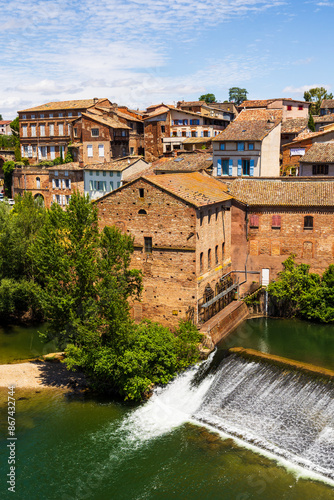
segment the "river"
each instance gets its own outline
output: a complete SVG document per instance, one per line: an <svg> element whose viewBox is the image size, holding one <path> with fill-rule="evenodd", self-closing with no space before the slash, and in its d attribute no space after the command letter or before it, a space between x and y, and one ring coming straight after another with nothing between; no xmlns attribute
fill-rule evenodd
<svg viewBox="0 0 334 500"><path fill-rule="evenodd" d="M317 325L294 320L280 320L260 318L246 321L222 344L216 353L199 368L194 368L179 377L165 389L158 390L145 405L128 405L121 402L69 396L53 390L27 391L17 388L17 477L16 498L20 500L86 499L93 500L187 499L260 500L330 500L334 494L333 483L290 462L248 444L241 439L233 439L227 434L203 425L193 416L216 379L215 370L221 361L226 347L239 346L252 348L334 369L334 327ZM6 442L6 394L2 393L1 406L1 472L2 480L1 493L5 492L3 480L8 472ZM12 345L12 355L18 359L19 355ZM0 498L12 498L9 492Z"/></svg>

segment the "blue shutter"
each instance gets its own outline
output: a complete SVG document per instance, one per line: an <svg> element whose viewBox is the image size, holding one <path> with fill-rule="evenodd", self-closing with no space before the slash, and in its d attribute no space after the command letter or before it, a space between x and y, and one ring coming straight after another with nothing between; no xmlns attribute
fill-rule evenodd
<svg viewBox="0 0 334 500"><path fill-rule="evenodd" d="M250 162L250 176L254 176L254 159L251 159Z"/></svg>
<svg viewBox="0 0 334 500"><path fill-rule="evenodd" d="M210 131L208 131L208 137L210 137Z"/></svg>
<svg viewBox="0 0 334 500"><path fill-rule="evenodd" d="M195 137L198 137L198 133L199 132L195 131Z"/></svg>
<svg viewBox="0 0 334 500"><path fill-rule="evenodd" d="M191 118L190 120L190 125L192 125L193 124L193 120Z"/></svg>
<svg viewBox="0 0 334 500"><path fill-rule="evenodd" d="M233 174L233 159L229 159L229 176L232 176Z"/></svg>
<svg viewBox="0 0 334 500"><path fill-rule="evenodd" d="M239 158L238 163L237 175L240 176L242 175L242 160L240 159Z"/></svg>
<svg viewBox="0 0 334 500"><path fill-rule="evenodd" d="M204 137L204 133L205 132L201 131L201 137Z"/></svg>
<svg viewBox="0 0 334 500"><path fill-rule="evenodd" d="M222 159L218 159L217 162L217 176L221 176L222 170Z"/></svg>

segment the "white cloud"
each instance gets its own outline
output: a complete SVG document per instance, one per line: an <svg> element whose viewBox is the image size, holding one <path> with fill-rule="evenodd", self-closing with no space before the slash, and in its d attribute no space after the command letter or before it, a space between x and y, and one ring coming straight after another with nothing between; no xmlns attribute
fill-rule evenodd
<svg viewBox="0 0 334 500"><path fill-rule="evenodd" d="M322 84L315 84L311 85L306 85L298 87L288 86L284 88L282 92L284 93L297 94L302 94L306 91L310 90L312 88L320 87L324 87L327 91L331 89L330 85Z"/></svg>
<svg viewBox="0 0 334 500"><path fill-rule="evenodd" d="M178 99L179 94L186 98L189 94L202 91L212 84L223 89L230 83L250 79L256 70L263 71L259 63L261 56L236 60L223 58L204 70L196 70L206 65L197 60L191 75L186 71L175 77L164 75L162 69L171 62L172 54L170 45L177 42L179 58L205 30L235 18L248 16L285 4L280 0L206 0L147 0L101 0L94 2L87 0L7 0L1 8L1 19L0 30L5 43L0 54L1 75L0 90L0 112L8 118L15 116L16 110L57 99L84 98L93 96L108 97L115 101L141 107L153 100Z"/></svg>

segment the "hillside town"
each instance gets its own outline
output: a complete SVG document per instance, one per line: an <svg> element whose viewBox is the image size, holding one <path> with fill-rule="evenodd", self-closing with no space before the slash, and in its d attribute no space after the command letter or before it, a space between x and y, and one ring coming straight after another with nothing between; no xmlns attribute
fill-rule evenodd
<svg viewBox="0 0 334 500"><path fill-rule="evenodd" d="M133 266L143 271L143 291L141 301L132 303L132 314L135 319L150 318L167 325L176 325L180 319L188 319L198 325L203 324L232 302L232 298L244 296L275 279L282 268L282 262L293 253L297 263L308 263L313 271L322 273L332 261L334 254L333 212L334 204L334 100L326 99L322 101L319 114L314 116L314 130L309 129L310 102L286 98L259 100L245 100L238 105L233 102L179 101L174 105L160 103L141 111L118 105L105 98L51 102L18 111L19 122L20 162L12 150L3 148L0 152L0 174L3 182L3 163L15 161L9 199L28 191L48 208L55 203L65 209L74 191L88 195L98 209L100 227L114 225L134 238ZM1 121L0 134L11 135L10 121Z"/></svg>

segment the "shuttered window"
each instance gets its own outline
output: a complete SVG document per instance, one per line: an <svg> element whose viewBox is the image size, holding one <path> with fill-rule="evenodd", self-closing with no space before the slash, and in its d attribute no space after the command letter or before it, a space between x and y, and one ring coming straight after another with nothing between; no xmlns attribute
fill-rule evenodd
<svg viewBox="0 0 334 500"><path fill-rule="evenodd" d="M273 215L272 218L272 228L276 229L280 229L281 227L281 216L279 215Z"/></svg>
<svg viewBox="0 0 334 500"><path fill-rule="evenodd" d="M259 226L259 216L257 215L251 215L250 218L250 228L258 228Z"/></svg>

